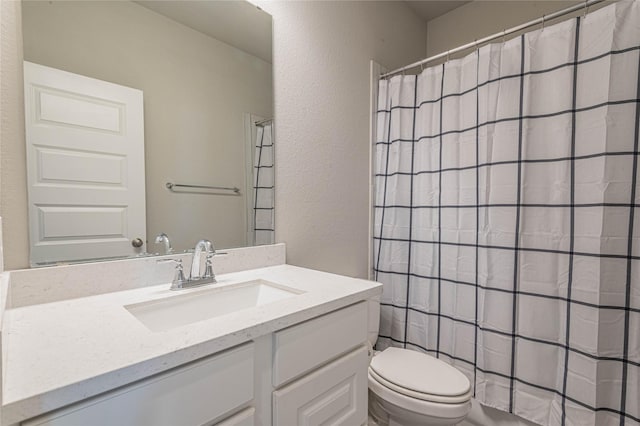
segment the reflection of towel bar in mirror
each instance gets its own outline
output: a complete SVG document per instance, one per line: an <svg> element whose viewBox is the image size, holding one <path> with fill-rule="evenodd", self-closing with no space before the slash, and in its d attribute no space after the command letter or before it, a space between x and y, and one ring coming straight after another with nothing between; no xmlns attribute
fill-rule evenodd
<svg viewBox="0 0 640 426"><path fill-rule="evenodd" d="M173 192L182 192L203 193L215 195L240 195L240 190L236 187L223 187L203 185L198 185L180 184L169 182L166 183L166 188ZM215 192L210 193L201 191L203 190L222 191L229 191L234 193L232 194L219 194Z"/></svg>

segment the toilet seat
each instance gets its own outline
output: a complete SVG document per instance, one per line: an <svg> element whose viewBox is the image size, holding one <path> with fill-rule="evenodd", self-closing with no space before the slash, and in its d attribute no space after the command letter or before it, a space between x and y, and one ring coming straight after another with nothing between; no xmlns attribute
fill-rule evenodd
<svg viewBox="0 0 640 426"><path fill-rule="evenodd" d="M439 404L464 404L470 400L472 391L470 383L466 376L450 365L432 356L419 352L390 347L374 357L370 364L369 371L370 380L374 381L386 388L407 397Z"/></svg>
<svg viewBox="0 0 640 426"><path fill-rule="evenodd" d="M370 368L368 378L370 392L378 396L378 401L388 413L397 412L393 407L398 407L400 412L405 413L417 413L432 419L443 419L456 420L454 424L465 418L471 407L470 399L461 403L441 403L409 397L388 388L376 380L371 374L372 370ZM424 421L419 424L430 424Z"/></svg>
<svg viewBox="0 0 640 426"><path fill-rule="evenodd" d="M369 368L369 377L376 382L394 392L407 397L430 402L442 404L457 404L464 403L470 400L471 396L471 390L465 393L456 397L446 397L435 394L429 394L417 392L396 385L380 376L373 370Z"/></svg>

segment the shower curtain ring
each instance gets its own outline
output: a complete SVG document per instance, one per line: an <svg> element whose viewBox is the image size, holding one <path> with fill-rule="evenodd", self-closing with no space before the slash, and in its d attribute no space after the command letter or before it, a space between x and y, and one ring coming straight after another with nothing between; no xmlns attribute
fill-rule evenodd
<svg viewBox="0 0 640 426"><path fill-rule="evenodd" d="M425 71L424 70L424 62L421 61L420 64L421 72Z"/></svg>
<svg viewBox="0 0 640 426"><path fill-rule="evenodd" d="M446 62L449 62L450 60L450 50L448 50L447 53L446 58Z"/></svg>
<svg viewBox="0 0 640 426"><path fill-rule="evenodd" d="M545 16L543 13L542 18L542 30L544 30L545 26Z"/></svg>
<svg viewBox="0 0 640 426"><path fill-rule="evenodd" d="M587 16L589 6L588 5L588 0L585 0L584 9L584 13L583 18L586 18L586 14Z"/></svg>
<svg viewBox="0 0 640 426"><path fill-rule="evenodd" d="M502 36L502 43L504 44L506 41L506 29L503 29Z"/></svg>

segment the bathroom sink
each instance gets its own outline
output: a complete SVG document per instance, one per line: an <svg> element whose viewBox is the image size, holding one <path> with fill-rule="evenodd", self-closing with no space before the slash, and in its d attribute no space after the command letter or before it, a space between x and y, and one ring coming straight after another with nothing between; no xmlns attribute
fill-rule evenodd
<svg viewBox="0 0 640 426"><path fill-rule="evenodd" d="M259 279L227 286L201 290L156 300L128 305L124 306L128 311L148 328L154 332L167 330L192 323L267 304L292 297L304 293L301 291L264 280Z"/></svg>

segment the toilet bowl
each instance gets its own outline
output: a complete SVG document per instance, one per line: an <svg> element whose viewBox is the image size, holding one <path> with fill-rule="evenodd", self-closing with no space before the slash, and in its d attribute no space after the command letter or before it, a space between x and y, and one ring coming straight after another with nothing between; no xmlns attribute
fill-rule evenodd
<svg viewBox="0 0 640 426"><path fill-rule="evenodd" d="M471 384L465 375L447 363L427 354L405 349L391 347L373 355L368 370L369 406L369 416L380 426L441 426L458 424L466 417L471 408ZM369 303L369 340L372 345L377 337L379 322L379 302L372 299Z"/></svg>

